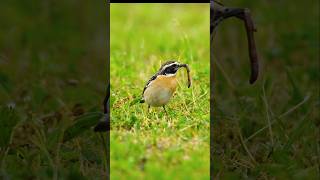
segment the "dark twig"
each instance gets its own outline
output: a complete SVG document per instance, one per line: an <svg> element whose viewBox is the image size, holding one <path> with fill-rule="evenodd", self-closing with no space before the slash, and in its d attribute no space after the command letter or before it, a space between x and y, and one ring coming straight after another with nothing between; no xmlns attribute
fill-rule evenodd
<svg viewBox="0 0 320 180"><path fill-rule="evenodd" d="M252 84L257 80L259 72L259 66L258 59L255 42L254 37L254 32L256 32L256 29L253 22L249 9L245 8L231 8L223 6L221 3L217 3L216 1L211 1L210 8L211 17L210 24L210 31L211 35L218 25L224 20L231 17L236 17L244 22L246 30L247 36L249 53L251 68L250 84Z"/></svg>

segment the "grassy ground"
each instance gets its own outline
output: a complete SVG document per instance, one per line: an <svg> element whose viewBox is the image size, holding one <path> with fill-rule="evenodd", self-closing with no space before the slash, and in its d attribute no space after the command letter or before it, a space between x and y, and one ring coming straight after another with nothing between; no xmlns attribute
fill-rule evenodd
<svg viewBox="0 0 320 180"><path fill-rule="evenodd" d="M223 1L227 5L234 6L247 7L251 9L258 29L256 40L261 62L261 72L258 82L252 86L248 84L249 74L249 64L246 40L243 24L235 20L228 20L219 27L214 40L215 67L214 122L214 142L212 147L214 151L213 157L214 177L221 179L270 179L274 177L278 179L320 179L320 146L319 85L320 81L319 66L319 2L313 1L278 1Z"/></svg>
<svg viewBox="0 0 320 180"><path fill-rule="evenodd" d="M2 1L0 7L0 135L0 179L106 179L104 149L98 135L82 122L96 121L102 111L102 103L105 93L106 83L106 24L105 7L100 3L81 1L56 2L39 0L32 3L20 1Z"/></svg>
<svg viewBox="0 0 320 180"><path fill-rule="evenodd" d="M111 4L111 67L111 128L111 179L209 179L209 108L210 86L209 77L210 73L209 34L209 5L162 5L158 4L148 5L137 5ZM163 61L174 59L190 64L193 82L192 88L188 89L186 72L182 71L178 73L179 86L175 95L167 106L168 115L165 114L162 108L152 108L148 114L146 104L132 103L140 97L145 83L159 68Z"/></svg>

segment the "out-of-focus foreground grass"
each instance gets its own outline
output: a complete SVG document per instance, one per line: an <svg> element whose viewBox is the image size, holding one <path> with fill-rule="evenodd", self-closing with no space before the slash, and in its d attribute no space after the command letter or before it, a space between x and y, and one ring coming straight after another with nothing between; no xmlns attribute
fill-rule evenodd
<svg viewBox="0 0 320 180"><path fill-rule="evenodd" d="M118 179L208 179L210 162L209 149L209 116L210 108L209 104L210 86L209 78L210 74L209 9L209 4L198 5L194 4L176 4L172 5L156 4L111 4L111 56L110 60L111 88L111 132L110 136L111 142L111 178ZM162 108L151 108L147 114L147 104L134 104L135 100L140 97L145 84L148 80L159 68L162 62L174 59L189 64L193 81L191 88L187 89L187 79L185 70L179 70L177 77L179 81L179 86L175 95L166 107L169 114L165 114Z"/></svg>
<svg viewBox="0 0 320 180"><path fill-rule="evenodd" d="M0 179L68 179L86 177L101 179L106 178L104 150L98 135L90 129L81 129L88 124L78 124L78 122L90 119L94 122L101 115L103 98L105 94L106 80L106 23L105 7L103 3L84 1L23 1L1 1L0 10L0 141ZM75 124L79 125L80 129L74 127L69 133L68 129Z"/></svg>
<svg viewBox="0 0 320 180"><path fill-rule="evenodd" d="M255 35L261 64L260 76L256 84L251 86L248 82L249 74L249 63L246 36L242 22L235 19L228 20L219 26L214 39L215 69L215 90L214 123L213 164L215 177L219 179L225 179L229 178L238 179L242 178L267 179L274 177L278 179L319 179L320 130L319 101L319 85L320 81L319 58L319 1L222 1L227 5L237 7L247 7L251 9L258 31Z"/></svg>

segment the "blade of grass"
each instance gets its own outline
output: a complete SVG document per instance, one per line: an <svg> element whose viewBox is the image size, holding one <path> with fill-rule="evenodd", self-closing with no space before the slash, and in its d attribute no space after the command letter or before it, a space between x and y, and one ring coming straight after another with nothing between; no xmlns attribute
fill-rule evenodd
<svg viewBox="0 0 320 180"><path fill-rule="evenodd" d="M256 163L257 165L256 161L251 153L245 143L242 135L241 130L240 128L237 128L238 129L238 133L240 138L240 142L242 146L248 155L251 160L253 164L253 167L255 167ZM237 126L239 127L239 125Z"/></svg>
<svg viewBox="0 0 320 180"><path fill-rule="evenodd" d="M272 148L274 145L274 141L272 127L270 117L269 111L269 107L266 96L265 89L265 81L262 87L263 93L263 98L262 96L265 106L266 116L268 124L269 131L271 144L272 144Z"/></svg>
<svg viewBox="0 0 320 180"><path fill-rule="evenodd" d="M299 104L298 102L298 104L291 108L287 111L277 117L275 117L280 119L290 114L304 104L308 101L311 95L310 94L306 96L305 97ZM262 132L270 126L268 125L265 126L254 133L250 136L243 141L246 142L253 138L254 137ZM272 125L276 122L278 121L275 119L271 121L271 125Z"/></svg>
<svg viewBox="0 0 320 180"><path fill-rule="evenodd" d="M311 108L309 111L300 121L292 131L292 133L290 135L289 141L287 143L284 147L284 149L288 149L295 141L303 135L303 133L305 130L307 122L311 122L309 121L308 121L307 117L308 117L311 111Z"/></svg>
<svg viewBox="0 0 320 180"><path fill-rule="evenodd" d="M228 83L228 85L233 89L231 90L235 90L235 86L232 81L231 79L225 71L221 64L220 65L219 60L215 55L214 58L215 60L213 61L221 72L223 76L224 76Z"/></svg>

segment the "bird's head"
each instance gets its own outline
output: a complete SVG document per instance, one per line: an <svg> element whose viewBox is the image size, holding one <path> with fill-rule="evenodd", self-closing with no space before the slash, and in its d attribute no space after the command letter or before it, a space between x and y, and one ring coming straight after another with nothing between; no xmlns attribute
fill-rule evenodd
<svg viewBox="0 0 320 180"><path fill-rule="evenodd" d="M177 71L181 68L186 68L188 75L188 87L192 86L191 85L190 70L188 65L186 64L182 64L176 61L168 61L164 63L163 63L158 72L159 75L171 76L176 75Z"/></svg>
<svg viewBox="0 0 320 180"><path fill-rule="evenodd" d="M181 64L179 62L173 61L168 61L164 63L163 63L159 70L159 74L162 75L175 75L180 68L181 68Z"/></svg>

